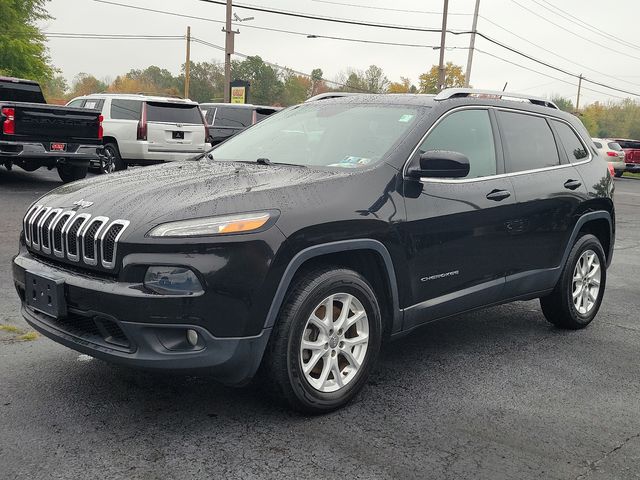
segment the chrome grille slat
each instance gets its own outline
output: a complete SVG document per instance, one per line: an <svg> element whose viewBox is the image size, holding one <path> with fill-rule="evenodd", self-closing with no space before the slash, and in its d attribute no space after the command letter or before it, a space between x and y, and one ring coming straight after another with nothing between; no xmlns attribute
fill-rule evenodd
<svg viewBox="0 0 640 480"><path fill-rule="evenodd" d="M117 258L117 248L119 240L130 222L126 220L111 220L105 216L93 216L88 213L78 213L73 210L65 210L38 204L31 207L23 219L23 228L25 243L28 248L46 255L50 255L91 266L101 266L106 269L115 269Z"/></svg>

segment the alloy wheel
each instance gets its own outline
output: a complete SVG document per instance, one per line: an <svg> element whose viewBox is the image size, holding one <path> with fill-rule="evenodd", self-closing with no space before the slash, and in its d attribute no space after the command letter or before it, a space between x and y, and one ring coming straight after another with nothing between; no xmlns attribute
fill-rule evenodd
<svg viewBox="0 0 640 480"><path fill-rule="evenodd" d="M599 258L593 250L585 250L581 255L576 263L574 270L572 284L572 298L576 309L580 314L585 315L589 313L595 306L600 288L601 276L601 267Z"/></svg>
<svg viewBox="0 0 640 480"><path fill-rule="evenodd" d="M337 391L351 382L357 375L365 360L369 341L369 321L363 305L355 296L347 293L336 293L327 297L316 306L307 320L302 336L300 347L300 360L303 374L308 383L317 390L325 393Z"/></svg>
<svg viewBox="0 0 640 480"><path fill-rule="evenodd" d="M100 172L107 174L115 172L114 152L109 148L105 148L102 156L100 160Z"/></svg>

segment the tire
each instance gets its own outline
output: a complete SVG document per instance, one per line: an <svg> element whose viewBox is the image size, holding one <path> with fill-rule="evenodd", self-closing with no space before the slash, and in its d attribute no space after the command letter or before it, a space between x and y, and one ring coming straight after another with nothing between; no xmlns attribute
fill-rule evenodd
<svg viewBox="0 0 640 480"><path fill-rule="evenodd" d="M58 165L57 169L60 179L65 183L71 182L73 181L82 179L86 177L88 170L88 164L81 165L65 164L61 164L63 165Z"/></svg>
<svg viewBox="0 0 640 480"><path fill-rule="evenodd" d="M622 177L624 173L624 171L616 171L614 174L615 177L618 178Z"/></svg>
<svg viewBox="0 0 640 480"><path fill-rule="evenodd" d="M606 258L602 247L596 236L589 234L585 234L576 241L570 253L560 278L555 288L551 294L540 299L543 313L548 321L560 328L575 330L585 328L595 317L600 307L606 286ZM589 275L590 281L586 284L582 284L585 271ZM593 289L598 281L597 291ZM574 302L575 293L579 293ZM595 268L598 264L597 274Z"/></svg>
<svg viewBox="0 0 640 480"><path fill-rule="evenodd" d="M324 267L309 270L294 278L295 285L288 293L274 328L263 363L263 370L266 375L267 386L279 396L285 398L293 408L304 413L315 414L330 412L347 404L364 386L377 358L381 343L382 327L380 309L373 289L361 275L353 271L337 267ZM346 310L348 321L358 320L344 332L339 326L343 320L336 314ZM333 298L333 317L325 316L329 298ZM302 349L303 340L319 345L318 349ZM312 314L323 318L324 322L310 320ZM345 305L350 301L351 308L344 310ZM359 344L350 347L346 343ZM323 329L319 328L320 322L324 325Z"/></svg>
<svg viewBox="0 0 640 480"><path fill-rule="evenodd" d="M120 154L119 149L116 143L111 142L104 145L104 153L105 157L108 156L113 159L112 160L114 168L113 171L119 171L127 169L127 165L121 157Z"/></svg>

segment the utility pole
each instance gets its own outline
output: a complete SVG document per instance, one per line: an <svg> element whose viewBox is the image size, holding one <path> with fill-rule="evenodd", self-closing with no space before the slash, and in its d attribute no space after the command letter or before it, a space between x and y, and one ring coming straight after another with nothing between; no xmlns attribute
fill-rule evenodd
<svg viewBox="0 0 640 480"><path fill-rule="evenodd" d="M448 10L448 0L444 0L444 5L442 27L439 62L438 79L438 92L444 88L445 82L445 74L446 74L444 62L445 45L446 35L446 30Z"/></svg>
<svg viewBox="0 0 640 480"><path fill-rule="evenodd" d="M185 73L184 96L184 98L189 98L190 76L190 45L191 39L190 30L190 26L187 27L186 44L186 54Z"/></svg>
<svg viewBox="0 0 640 480"><path fill-rule="evenodd" d="M581 73L579 76L578 90L577 95L576 107L576 111L579 111L580 98L581 90L581 85L583 77L583 76Z"/></svg>
<svg viewBox="0 0 640 480"><path fill-rule="evenodd" d="M232 0L227 0L226 5L226 21L225 28L222 30L226 33L225 40L225 78L224 103L230 103L230 94L231 72L231 56L234 51L234 33L231 28L232 14Z"/></svg>
<svg viewBox="0 0 640 480"><path fill-rule="evenodd" d="M469 47L467 64L465 76L465 82L464 86L469 87L470 78L473 59L477 27L477 24L479 12L480 0L476 0L474 13L472 25L472 31L470 39L470 43Z"/></svg>

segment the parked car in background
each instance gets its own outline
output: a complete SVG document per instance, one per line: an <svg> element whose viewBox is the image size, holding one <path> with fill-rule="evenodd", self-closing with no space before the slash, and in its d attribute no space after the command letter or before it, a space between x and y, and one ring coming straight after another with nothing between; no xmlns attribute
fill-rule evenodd
<svg viewBox="0 0 640 480"><path fill-rule="evenodd" d="M618 143L610 139L592 138L593 141L599 152L609 163L613 168L615 177L621 177L625 170L625 153Z"/></svg>
<svg viewBox="0 0 640 480"><path fill-rule="evenodd" d="M437 95L366 95L309 102L291 107L230 139L196 161L156 166L150 174L140 170L122 173L116 182L104 177L47 193L26 212L18 253L13 262L13 276L25 319L39 332L64 345L105 361L152 369L205 371L230 384L244 385L259 371L268 376L266 385L301 411L323 413L347 404L367 382L383 340L412 335L417 327L479 308L520 300L540 299L542 313L555 327L578 330L594 320L603 298L615 241L614 183L579 119L544 99L524 97L528 102L496 99L503 93L447 88Z"/></svg>
<svg viewBox="0 0 640 480"><path fill-rule="evenodd" d="M281 107L262 106L247 104L211 103L203 103L200 106L203 111L207 125L208 131L208 136L207 141L213 146L218 144L248 127L281 110Z"/></svg>
<svg viewBox="0 0 640 480"><path fill-rule="evenodd" d="M631 139L612 139L619 144L625 153L625 162L626 166L625 171L632 172L640 172L640 141Z"/></svg>
<svg viewBox="0 0 640 480"><path fill-rule="evenodd" d="M135 94L93 94L75 98L68 103L69 106L100 110L103 116L104 142L104 158L101 162L97 160L92 164L93 168L99 168L105 173L125 169L130 165L145 165L186 159L205 152L206 129L203 116L197 103L187 99L183 99Z"/></svg>
<svg viewBox="0 0 640 480"><path fill-rule="evenodd" d="M0 164L10 169L15 165L30 172L42 167L50 169L56 168L61 179L65 182L85 178L90 161L97 161L102 147L102 118L99 111L53 105L47 105L39 84L35 81L0 76Z"/></svg>

